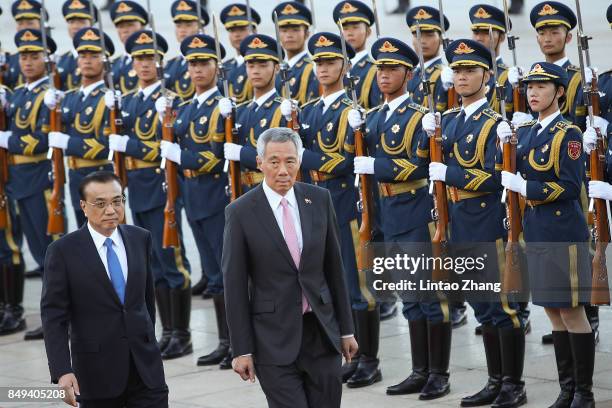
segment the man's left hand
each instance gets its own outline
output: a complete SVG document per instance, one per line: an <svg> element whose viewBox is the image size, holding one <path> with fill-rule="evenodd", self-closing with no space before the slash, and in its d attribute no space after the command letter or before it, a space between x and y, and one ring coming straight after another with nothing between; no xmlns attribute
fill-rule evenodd
<svg viewBox="0 0 612 408"><path fill-rule="evenodd" d="M349 337L341 339L341 345L342 353L347 363L350 363L352 359L355 355L359 349L358 344L354 336Z"/></svg>

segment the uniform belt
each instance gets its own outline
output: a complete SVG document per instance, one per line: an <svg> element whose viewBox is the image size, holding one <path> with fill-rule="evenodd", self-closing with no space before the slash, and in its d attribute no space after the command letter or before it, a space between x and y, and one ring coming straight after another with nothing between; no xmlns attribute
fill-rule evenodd
<svg viewBox="0 0 612 408"><path fill-rule="evenodd" d="M206 174L210 174L209 172L196 170L187 169L183 171L184 176L187 178L196 178L202 175Z"/></svg>
<svg viewBox="0 0 612 408"><path fill-rule="evenodd" d="M456 187L451 187L447 186L447 194L448 198L450 198L452 202L458 202L463 200L468 199L479 197L490 194L490 192L481 192L471 191L459 189Z"/></svg>
<svg viewBox="0 0 612 408"><path fill-rule="evenodd" d="M418 188L426 187L428 183L426 178L418 179L418 180L402 182L394 183L379 183L379 192L382 197L390 197L405 193L410 192L414 193Z"/></svg>
<svg viewBox="0 0 612 408"><path fill-rule="evenodd" d="M9 164L13 165L28 164L32 164L41 162L47 159L47 153L40 153L42 154L32 155L33 156L27 155L21 155L13 154L9 155Z"/></svg>
<svg viewBox="0 0 612 408"><path fill-rule="evenodd" d="M109 160L105 160L97 159L98 160L80 158L70 156L72 157L68 157L68 162L69 168L74 170L82 168L93 167L104 166L110 164Z"/></svg>
<svg viewBox="0 0 612 408"><path fill-rule="evenodd" d="M545 204L545 202L544 201L532 200L525 200L526 204L532 208L539 205Z"/></svg>
<svg viewBox="0 0 612 408"><path fill-rule="evenodd" d="M133 170L144 169L148 168L159 167L160 163L161 162L153 162L137 159L130 157L126 157L125 159L126 165L126 169L129 170Z"/></svg>
<svg viewBox="0 0 612 408"><path fill-rule="evenodd" d="M339 176L337 175L321 172L314 170L310 170L310 175L312 180L316 182L322 182L337 178Z"/></svg>
<svg viewBox="0 0 612 408"><path fill-rule="evenodd" d="M264 181L264 174L258 171L250 171L248 172L242 172L241 175L241 180L242 184L244 184L250 187L259 184Z"/></svg>

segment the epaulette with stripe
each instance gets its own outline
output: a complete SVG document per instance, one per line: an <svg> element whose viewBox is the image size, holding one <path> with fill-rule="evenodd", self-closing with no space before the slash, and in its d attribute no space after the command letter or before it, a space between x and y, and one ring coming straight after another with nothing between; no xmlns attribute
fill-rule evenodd
<svg viewBox="0 0 612 408"><path fill-rule="evenodd" d="M579 131L580 131L580 128L577 126L569 122L564 121L560 121L555 124L555 128L562 130L567 132L569 129L573 128Z"/></svg>
<svg viewBox="0 0 612 408"><path fill-rule="evenodd" d="M449 109L442 113L442 116L444 116L448 114L455 113L459 112L461 109L461 107L457 107Z"/></svg>
<svg viewBox="0 0 612 408"><path fill-rule="evenodd" d="M482 111L484 115L485 115L497 121L501 120L503 119L502 115L501 115L494 110L490 108L487 108Z"/></svg>
<svg viewBox="0 0 612 408"><path fill-rule="evenodd" d="M73 88L73 89L68 90L64 92L65 95L69 95L68 94L77 92L81 89L77 88Z"/></svg>
<svg viewBox="0 0 612 408"><path fill-rule="evenodd" d="M280 96L276 96L273 101L281 103L283 100L284 99Z"/></svg>
<svg viewBox="0 0 612 408"><path fill-rule="evenodd" d="M236 107L240 107L242 106L250 103L254 101L251 100L248 100L244 101L240 103L237 104Z"/></svg>
<svg viewBox="0 0 612 408"><path fill-rule="evenodd" d="M536 122L537 124L537 120L533 120L525 122L522 123L517 126L518 128L522 127L533 126Z"/></svg>
<svg viewBox="0 0 612 408"><path fill-rule="evenodd" d="M19 84L21 85L17 85L14 89L15 90L20 89L26 86L24 85L26 84Z"/></svg>
<svg viewBox="0 0 612 408"><path fill-rule="evenodd" d="M570 64L569 66L568 64L567 70L578 71L576 72L580 71L580 67Z"/></svg>
<svg viewBox="0 0 612 408"><path fill-rule="evenodd" d="M420 112L424 114L428 113L428 109L421 105L412 102L408 104L408 107L412 109Z"/></svg>
<svg viewBox="0 0 612 408"><path fill-rule="evenodd" d="M385 104L381 104L379 105L378 105L374 107L373 107L366 111L366 115L373 112L377 111Z"/></svg>
<svg viewBox="0 0 612 408"><path fill-rule="evenodd" d="M180 103L179 103L178 107L181 107L186 105L193 101L193 99L188 99L190 100L186 100Z"/></svg>
<svg viewBox="0 0 612 408"><path fill-rule="evenodd" d="M346 97L342 99L341 102L348 106L352 106L352 100L348 98L347 99Z"/></svg>
<svg viewBox="0 0 612 408"><path fill-rule="evenodd" d="M322 98L318 97L317 98L307 101L302 105L300 106L303 108L306 106L313 104L317 102Z"/></svg>

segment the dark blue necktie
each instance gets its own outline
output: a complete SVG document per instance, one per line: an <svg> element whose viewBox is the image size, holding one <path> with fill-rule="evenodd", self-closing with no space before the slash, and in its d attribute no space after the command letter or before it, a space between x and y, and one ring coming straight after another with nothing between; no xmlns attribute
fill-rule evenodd
<svg viewBox="0 0 612 408"><path fill-rule="evenodd" d="M386 121L387 115L388 110L389 112L389 105L385 103L382 108L379 112L379 116L378 117L376 131L377 129L377 135L381 135L383 133L384 125Z"/></svg>
<svg viewBox="0 0 612 408"><path fill-rule="evenodd" d="M536 139L538 135L539 130L543 127L541 125L539 122L531 128L530 135L530 151L536 143Z"/></svg>
<svg viewBox="0 0 612 408"><path fill-rule="evenodd" d="M111 238L107 238L104 243L107 248L107 264L111 282L122 304L124 303L125 295L125 280L119 259L112 246L113 242Z"/></svg>
<svg viewBox="0 0 612 408"><path fill-rule="evenodd" d="M455 131L454 140L458 140L462 135L461 133L463 129L465 122L465 116L466 118L465 110L462 109L459 114L459 115L456 116L456 124Z"/></svg>

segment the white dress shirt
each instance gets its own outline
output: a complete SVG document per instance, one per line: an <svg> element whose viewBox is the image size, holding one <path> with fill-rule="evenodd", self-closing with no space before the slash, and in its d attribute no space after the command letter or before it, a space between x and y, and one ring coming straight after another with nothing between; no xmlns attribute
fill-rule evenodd
<svg viewBox="0 0 612 408"><path fill-rule="evenodd" d="M340 90L335 92L331 94L321 98L322 101L324 105L323 109L323 113L325 113L330 105L342 94L346 91L342 89Z"/></svg>
<svg viewBox="0 0 612 408"><path fill-rule="evenodd" d="M107 238L111 238L113 242L113 249L119 260L125 281L127 284L128 267L126 250L121 235L116 228L110 237L107 237L94 230L88 221L87 226L94 242L94 244L104 266L109 279L111 279L107 261L107 247L104 245Z"/></svg>
<svg viewBox="0 0 612 408"><path fill-rule="evenodd" d="M569 59L568 57L564 57L558 60L553 62L556 65L562 67Z"/></svg>
<svg viewBox="0 0 612 408"><path fill-rule="evenodd" d="M79 90L79 91L83 93L82 100L83 100L94 90L99 86L104 84L104 80L101 80L86 86L81 86Z"/></svg>
<svg viewBox="0 0 612 408"><path fill-rule="evenodd" d="M285 234L283 220L283 209L281 205L281 200L283 197L267 185L266 179L262 184L265 195L270 205L283 237L285 237ZM293 219L298 240L298 245L301 253L303 246L301 223L299 215L299 210L293 187L283 196L287 199L290 212Z"/></svg>
<svg viewBox="0 0 612 408"><path fill-rule="evenodd" d="M385 121L389 119L389 118L393 113L399 106L401 104L407 99L410 97L410 93L406 93L389 102L385 101L385 104L387 104L389 108L388 112L387 110Z"/></svg>
<svg viewBox="0 0 612 408"><path fill-rule="evenodd" d="M35 88L41 83L47 79L48 79L48 76L45 76L31 83L28 83L25 85L28 91L32 91Z"/></svg>
<svg viewBox="0 0 612 408"><path fill-rule="evenodd" d="M541 125L541 127L538 131L537 133L538 135L549 126L552 121L559 115L561 114L560 110L557 110L557 111L540 121L539 118L537 123Z"/></svg>
<svg viewBox="0 0 612 408"><path fill-rule="evenodd" d="M143 100L145 100L152 94L153 94L156 89L161 86L161 81L156 81L156 82L144 88L139 87L138 92L135 94L142 93L143 97Z"/></svg>
<svg viewBox="0 0 612 408"><path fill-rule="evenodd" d="M351 60L351 64L354 66L361 61L361 59L368 55L368 50L367 48L363 50L356 53L354 57Z"/></svg>
<svg viewBox="0 0 612 408"><path fill-rule="evenodd" d="M307 49L302 51L291 58L287 60L286 61L290 68L292 68L298 63L300 59L308 53Z"/></svg>
<svg viewBox="0 0 612 408"><path fill-rule="evenodd" d="M276 88L273 87L272 89L263 95L258 98L254 98L254 102L258 105L257 108L257 109L263 105L275 92L276 94Z"/></svg>
<svg viewBox="0 0 612 408"><path fill-rule="evenodd" d="M205 102L210 96L216 92L218 88L215 86L209 89L198 95L194 95L193 99L196 103L197 101L197 108L199 108L203 102Z"/></svg>
<svg viewBox="0 0 612 408"><path fill-rule="evenodd" d="M486 97L484 97L474 102L467 106L461 108L461 110L465 112L465 116L464 121L467 121L468 117L469 117L473 114L483 105L488 102Z"/></svg>

